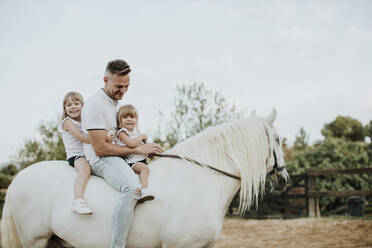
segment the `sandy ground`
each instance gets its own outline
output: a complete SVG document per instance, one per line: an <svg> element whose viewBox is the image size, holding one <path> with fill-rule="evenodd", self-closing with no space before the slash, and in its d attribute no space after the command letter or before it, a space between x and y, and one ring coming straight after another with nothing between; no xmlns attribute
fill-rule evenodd
<svg viewBox="0 0 372 248"><path fill-rule="evenodd" d="M213 248L355 248L372 248L372 221L339 219L303 219L281 220L259 220L237 219L230 219L226 218L224 224L222 234Z"/></svg>
<svg viewBox="0 0 372 248"><path fill-rule="evenodd" d="M328 248L333 248L372 247L372 221L345 219L332 219L326 218L312 219L275 220L258 220L236 219L226 219L224 223L222 234L213 248L239 248L243 247L250 248Z"/></svg>

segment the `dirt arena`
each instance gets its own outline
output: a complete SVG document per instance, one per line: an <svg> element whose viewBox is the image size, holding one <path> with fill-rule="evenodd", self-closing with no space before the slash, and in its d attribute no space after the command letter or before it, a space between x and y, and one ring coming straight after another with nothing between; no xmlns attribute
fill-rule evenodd
<svg viewBox="0 0 372 248"><path fill-rule="evenodd" d="M367 221L363 220L331 219L309 219L278 220L258 220L236 219L225 219L222 234L213 248L355 248L372 248L372 220Z"/></svg>
<svg viewBox="0 0 372 248"><path fill-rule="evenodd" d="M258 220L236 219L226 219L224 225L222 234L213 248L239 248L243 247L250 248L334 248L372 247L372 220L332 219L327 218L311 219L303 218L305 219L279 220Z"/></svg>

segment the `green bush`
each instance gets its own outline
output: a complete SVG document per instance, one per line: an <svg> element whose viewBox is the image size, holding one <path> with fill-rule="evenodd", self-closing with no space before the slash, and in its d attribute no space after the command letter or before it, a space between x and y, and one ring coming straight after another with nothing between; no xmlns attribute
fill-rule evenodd
<svg viewBox="0 0 372 248"><path fill-rule="evenodd" d="M15 165L11 164L8 165L4 167L0 170L0 173L10 176L15 176L18 172L19 171Z"/></svg>
<svg viewBox="0 0 372 248"><path fill-rule="evenodd" d="M7 186L9 186L11 182L11 178L8 176L1 173L0 174L0 189L5 189L9 187Z"/></svg>
<svg viewBox="0 0 372 248"><path fill-rule="evenodd" d="M2 213L5 201L5 197L6 193L1 191L0 192L0 216L2 216Z"/></svg>

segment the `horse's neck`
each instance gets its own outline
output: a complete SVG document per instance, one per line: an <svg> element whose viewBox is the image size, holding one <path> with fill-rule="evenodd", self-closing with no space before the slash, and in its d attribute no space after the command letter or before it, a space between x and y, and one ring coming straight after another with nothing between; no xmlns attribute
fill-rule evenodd
<svg viewBox="0 0 372 248"><path fill-rule="evenodd" d="M166 153L180 155L187 159L191 159L206 165L209 165L232 174L239 176L240 174L239 170L232 165L232 161L228 158L223 150L223 145L219 144L214 145L215 140L211 141L211 139L205 136L199 136L195 138L192 138L185 143L181 144L170 150ZM201 170L195 170L195 180L198 180L197 184L203 185L208 184L208 189L210 185L216 194L217 205L221 206L221 210L224 215L226 209L240 187L240 181L206 168L202 168ZM185 162L191 168L200 166L189 162Z"/></svg>
<svg viewBox="0 0 372 248"><path fill-rule="evenodd" d="M225 177L221 179L221 182L219 186L221 191L220 198L221 202L222 202L225 204L223 212L224 216L231 202L236 194L240 188L240 181L237 180L226 176L222 176Z"/></svg>
<svg viewBox="0 0 372 248"><path fill-rule="evenodd" d="M182 204L189 204L194 201L199 202L198 205L206 211L211 211L219 217L224 216L229 205L240 185L239 181L211 170L189 162L170 158L158 158L149 165L151 170L150 177L151 183L148 187L153 187L154 191L159 190L159 194L165 194L167 198L172 199L172 195L179 198L179 194L183 194L179 201L187 201ZM230 171L230 172L238 175L238 172L234 171Z"/></svg>

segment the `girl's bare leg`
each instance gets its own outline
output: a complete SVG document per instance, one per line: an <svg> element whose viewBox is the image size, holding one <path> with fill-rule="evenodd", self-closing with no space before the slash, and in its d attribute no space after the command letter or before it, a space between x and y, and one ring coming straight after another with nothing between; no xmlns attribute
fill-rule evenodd
<svg viewBox="0 0 372 248"><path fill-rule="evenodd" d="M78 175L75 180L74 195L74 200L72 204L72 210L79 214L88 215L94 214L93 213L88 206L84 199L83 199L85 191L91 172L89 164L84 157L80 157L75 161L74 166L78 173Z"/></svg>
<svg viewBox="0 0 372 248"><path fill-rule="evenodd" d="M142 188L147 188L148 184L148 178L150 171L147 165L141 162L137 162L137 163L133 165L133 169L139 176L140 182L142 186Z"/></svg>
<svg viewBox="0 0 372 248"><path fill-rule="evenodd" d="M132 168L139 176L140 182L142 186L142 188L141 192L142 192L141 196L138 201L140 203L145 201L149 201L154 199L155 197L150 190L147 189L148 183L148 178L150 171L147 165L141 162L137 162Z"/></svg>
<svg viewBox="0 0 372 248"><path fill-rule="evenodd" d="M90 165L84 157L79 157L75 162L74 166L78 173L78 175L75 180L75 187L74 189L75 199L82 199L84 198L84 194L88 180L89 180L91 173Z"/></svg>

